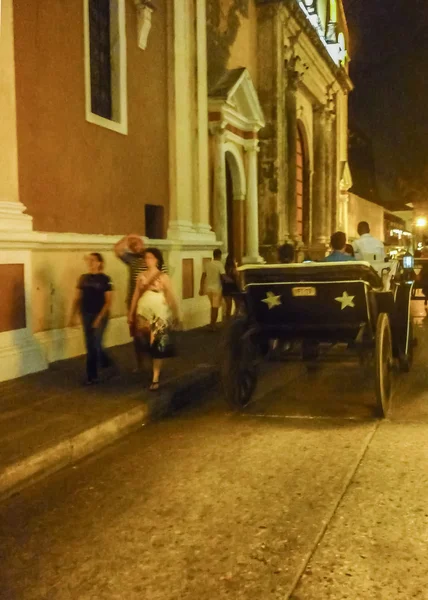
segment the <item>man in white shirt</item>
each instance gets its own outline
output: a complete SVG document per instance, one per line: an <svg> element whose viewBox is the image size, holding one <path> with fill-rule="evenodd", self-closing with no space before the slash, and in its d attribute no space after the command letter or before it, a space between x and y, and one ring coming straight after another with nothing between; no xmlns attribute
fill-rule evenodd
<svg viewBox="0 0 428 600"><path fill-rule="evenodd" d="M360 238L352 243L356 260L361 260L370 262L375 261L383 261L385 257L385 251L383 242L379 240L370 234L370 228L368 222L363 221L358 224L357 230Z"/></svg>
<svg viewBox="0 0 428 600"><path fill-rule="evenodd" d="M214 331L216 327L219 309L222 301L222 286L221 275L225 275L225 269L221 261L222 253L220 249L216 249L213 253L213 260L207 264L201 278L199 295L208 295L211 305L211 312L210 329Z"/></svg>

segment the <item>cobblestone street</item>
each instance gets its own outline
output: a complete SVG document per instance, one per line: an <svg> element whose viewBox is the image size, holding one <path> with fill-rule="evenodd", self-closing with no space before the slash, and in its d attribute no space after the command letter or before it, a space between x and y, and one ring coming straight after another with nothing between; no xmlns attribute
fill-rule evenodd
<svg viewBox="0 0 428 600"><path fill-rule="evenodd" d="M251 409L240 415L229 413L219 392L211 393L199 407L189 408L174 417L152 425L84 461L62 471L1 504L1 597L13 599L129 599L165 600L289 598L293 600L427 598L426 560L428 537L426 446L428 427L425 322L421 303L415 309L418 344L413 372L399 378L391 420L379 421L372 417L373 393L369 382L358 382L359 365L350 363L339 365L326 360L309 380L301 363L269 365Z"/></svg>

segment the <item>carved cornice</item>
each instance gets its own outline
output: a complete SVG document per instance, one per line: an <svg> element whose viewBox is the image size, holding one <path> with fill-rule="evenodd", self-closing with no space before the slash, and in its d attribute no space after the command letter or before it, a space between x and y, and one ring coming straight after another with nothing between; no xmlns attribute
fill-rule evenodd
<svg viewBox="0 0 428 600"><path fill-rule="evenodd" d="M296 21L300 31L305 33L311 41L314 46L345 93L352 91L353 85L351 80L347 72L342 66L338 66L331 57L327 49L319 37L313 26L307 18L299 5L298 0L255 0L258 6L278 5L284 7L288 12Z"/></svg>

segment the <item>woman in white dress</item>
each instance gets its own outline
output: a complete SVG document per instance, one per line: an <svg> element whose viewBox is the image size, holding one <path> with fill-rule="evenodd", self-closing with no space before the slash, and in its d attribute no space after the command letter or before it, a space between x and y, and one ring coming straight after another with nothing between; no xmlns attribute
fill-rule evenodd
<svg viewBox="0 0 428 600"><path fill-rule="evenodd" d="M128 323L135 326L136 334L142 337L148 347L153 363L153 373L152 380L149 390L154 391L159 390L159 380L163 359L171 357L176 353L171 337L171 332L175 323L178 319L178 306L169 276L161 270L164 263L161 251L156 248L147 248L144 257L147 269L140 274L137 281L128 316Z"/></svg>

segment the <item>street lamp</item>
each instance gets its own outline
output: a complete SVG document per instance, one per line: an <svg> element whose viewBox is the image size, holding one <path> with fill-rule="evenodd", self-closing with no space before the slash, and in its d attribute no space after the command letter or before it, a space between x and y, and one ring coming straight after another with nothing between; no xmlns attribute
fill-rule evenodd
<svg viewBox="0 0 428 600"><path fill-rule="evenodd" d="M427 219L424 217L418 217L416 221L416 226L422 228L426 226L427 224Z"/></svg>

